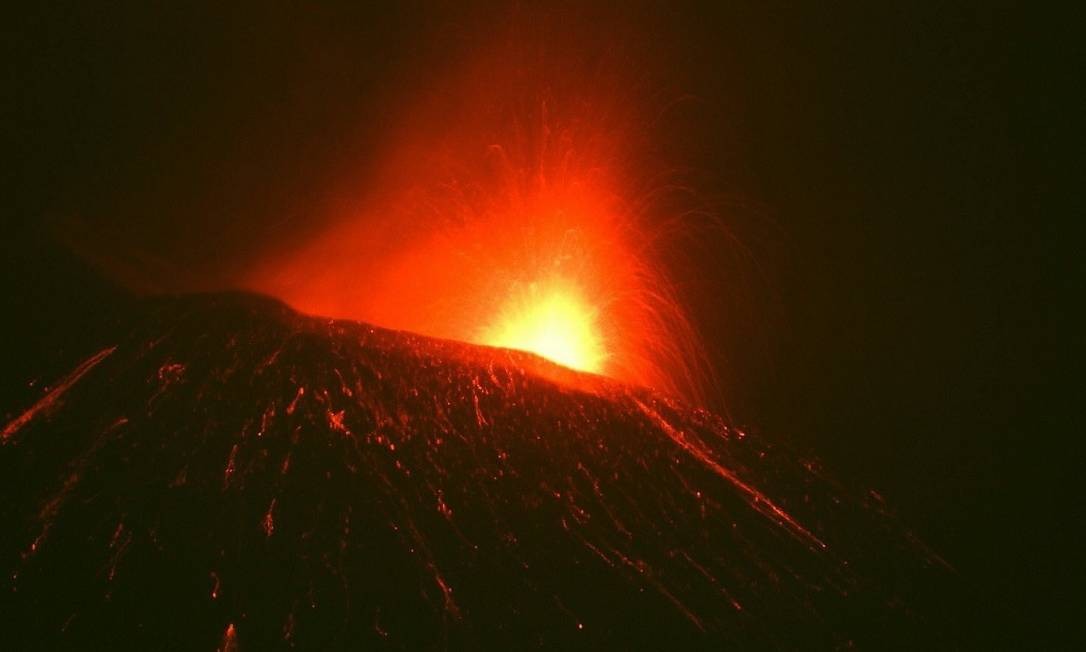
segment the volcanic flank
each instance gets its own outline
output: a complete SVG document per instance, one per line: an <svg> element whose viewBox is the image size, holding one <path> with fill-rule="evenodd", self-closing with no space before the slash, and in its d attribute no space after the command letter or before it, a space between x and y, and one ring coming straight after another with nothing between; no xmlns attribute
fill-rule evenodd
<svg viewBox="0 0 1086 652"><path fill-rule="evenodd" d="M559 367L529 354L433 339L356 323L303 316L270 299L244 293L148 299L111 325L100 348L43 362L27 396L7 405L0 449L4 637L36 647L216 649L328 648L646 648L724 644L742 648L905 646L944 640L932 587L953 584L950 572L884 512L876 496L855 496L823 477L817 465L662 395Z"/></svg>

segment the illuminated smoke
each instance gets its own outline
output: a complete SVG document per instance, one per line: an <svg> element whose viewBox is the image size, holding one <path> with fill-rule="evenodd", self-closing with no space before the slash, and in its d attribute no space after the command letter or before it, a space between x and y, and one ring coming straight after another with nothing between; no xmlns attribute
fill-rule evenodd
<svg viewBox="0 0 1086 652"><path fill-rule="evenodd" d="M485 51L455 62L406 102L390 124L379 173L347 183L341 210L326 230L281 257L263 261L249 277L246 287L275 295L302 311L326 316L357 319L432 336L531 351L568 366L667 391L694 401L702 401L707 375L701 345L677 299L660 258L661 249L682 227L682 217L667 200L676 187L671 167L651 156L653 129L645 117L653 108L636 70L619 44L592 52L559 38L542 38L514 25L508 37Z"/></svg>

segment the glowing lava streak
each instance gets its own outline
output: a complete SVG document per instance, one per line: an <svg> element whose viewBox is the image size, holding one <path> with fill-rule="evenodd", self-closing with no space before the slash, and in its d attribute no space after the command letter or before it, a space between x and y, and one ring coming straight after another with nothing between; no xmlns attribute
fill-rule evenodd
<svg viewBox="0 0 1086 652"><path fill-rule="evenodd" d="M513 295L492 325L482 331L477 339L478 343L533 352L553 361L575 369L600 373L607 354L598 323L598 310L587 304L576 290L562 287L542 288L533 284L522 292Z"/></svg>

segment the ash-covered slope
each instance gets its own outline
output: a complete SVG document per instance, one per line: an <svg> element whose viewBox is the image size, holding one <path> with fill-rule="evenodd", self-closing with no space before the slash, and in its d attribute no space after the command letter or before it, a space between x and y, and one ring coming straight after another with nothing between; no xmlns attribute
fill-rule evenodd
<svg viewBox="0 0 1086 652"><path fill-rule="evenodd" d="M738 648L910 647L923 642L946 643L940 600L955 583L946 569L886 516L874 498L852 496L821 476L816 465L731 428L718 418L648 392L558 368L530 355L435 340L354 323L305 317L261 296L226 294L150 300L117 324L115 338L7 405L0 449L0 496L3 636L20 648L274 649L278 647L371 649L676 648L723 644Z"/></svg>

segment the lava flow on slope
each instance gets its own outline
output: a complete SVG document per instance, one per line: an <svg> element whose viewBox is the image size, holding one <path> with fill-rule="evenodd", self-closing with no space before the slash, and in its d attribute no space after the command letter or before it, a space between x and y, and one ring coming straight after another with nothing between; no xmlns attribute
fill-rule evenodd
<svg viewBox="0 0 1086 652"><path fill-rule="evenodd" d="M5 408L0 461L4 636L16 646L203 649L346 648L617 649L712 645L751 648L905 647L946 641L938 595L951 595L952 574L886 514L876 496L851 494L823 476L818 465L661 394L554 365L532 354L435 339L353 322L306 317L271 299L247 294L211 294L144 300L112 327L105 346L51 366L34 396Z"/></svg>

